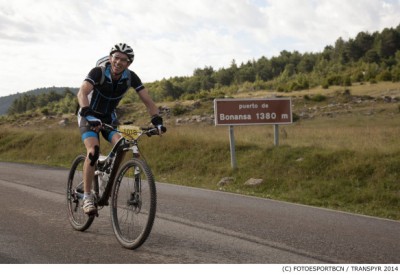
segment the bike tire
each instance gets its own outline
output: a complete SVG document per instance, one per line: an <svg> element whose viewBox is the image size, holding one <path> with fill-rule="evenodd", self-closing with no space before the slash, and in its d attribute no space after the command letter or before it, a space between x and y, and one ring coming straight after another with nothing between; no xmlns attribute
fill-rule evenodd
<svg viewBox="0 0 400 279"><path fill-rule="evenodd" d="M83 199L78 197L77 190L80 186L83 194L83 167L86 157L83 155L78 155L74 160L71 167L68 178L67 189L67 204L68 218L71 225L75 230L80 231L85 231L90 227L93 222L95 216L85 214L82 207Z"/></svg>
<svg viewBox="0 0 400 279"><path fill-rule="evenodd" d="M148 237L152 229L155 217L157 201L156 188L154 177L149 167L145 161L137 158L133 158L125 163L118 172L117 177L113 186L111 197L111 219L114 232L117 239L122 246L129 249L136 249L142 245ZM140 184L140 203L137 194L139 191L135 191L136 186ZM134 198L136 194L136 199Z"/></svg>

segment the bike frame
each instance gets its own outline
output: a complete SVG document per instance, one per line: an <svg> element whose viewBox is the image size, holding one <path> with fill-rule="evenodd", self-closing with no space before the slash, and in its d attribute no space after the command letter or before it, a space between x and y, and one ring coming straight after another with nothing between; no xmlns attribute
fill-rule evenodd
<svg viewBox="0 0 400 279"><path fill-rule="evenodd" d="M92 192L93 192L95 206L99 210L109 204L111 221L115 236L122 246L129 249L136 249L144 243L151 232L156 214L157 198L155 179L150 168L140 154L138 145L140 137L144 134L148 136L159 135L166 131L165 127L152 128L141 128L127 124L119 126L118 129L104 123L101 128L118 132L121 136L107 156L101 155L95 165L95 169ZM86 158L84 155L79 155L74 160L68 177L67 190L68 219L74 229L80 231L85 231L90 227L94 219L98 215L98 211L94 214L86 215L83 209L83 170ZM124 159L128 151L132 152L133 158ZM142 192L142 186L147 190Z"/></svg>
<svg viewBox="0 0 400 279"><path fill-rule="evenodd" d="M140 157L138 142L139 138L144 134L153 132L155 129L143 129L135 138L131 140L127 139L121 134L125 134L124 133L107 124L103 124L104 128L110 129L116 131L120 133L122 137L118 141L113 147L109 153L107 157L98 160L97 166L104 164L103 167L108 168L111 170L110 176L103 193L99 197L99 191L98 174L94 176L94 190L96 194L97 198L97 205L101 207L101 206L108 205L108 201L111 194L112 189L119 167L124 159L127 152L131 150L134 158ZM134 184L139 186L136 187L140 187L140 181ZM96 170L96 172L101 172L100 170ZM106 165L111 162L110 166Z"/></svg>

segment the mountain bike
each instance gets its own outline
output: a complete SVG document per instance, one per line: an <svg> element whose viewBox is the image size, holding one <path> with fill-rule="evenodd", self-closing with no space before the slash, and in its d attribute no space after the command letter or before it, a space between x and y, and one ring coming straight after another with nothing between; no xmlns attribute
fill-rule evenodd
<svg viewBox="0 0 400 279"><path fill-rule="evenodd" d="M122 125L117 128L103 123L102 129L119 132L122 136L106 157L101 154L95 165L95 173L91 188L97 212L111 202L110 209L112 225L115 236L122 246L129 249L135 249L141 246L146 240L151 232L155 217L157 200L155 180L150 168L140 154L138 144L140 138L144 135L151 136L159 134L158 129L153 127L149 128L141 128L130 125ZM69 173L67 187L67 205L69 221L75 230L84 231L90 227L98 213L90 215L85 214L82 207L83 203L83 167L86 159L86 155L79 155L74 159ZM132 152L133 157L119 167L127 152Z"/></svg>

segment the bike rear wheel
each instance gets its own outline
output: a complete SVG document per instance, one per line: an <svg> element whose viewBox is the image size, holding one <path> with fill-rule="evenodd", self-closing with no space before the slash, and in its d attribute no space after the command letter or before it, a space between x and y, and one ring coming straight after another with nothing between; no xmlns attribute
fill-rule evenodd
<svg viewBox="0 0 400 279"><path fill-rule="evenodd" d="M67 206L68 216L71 226L76 230L80 231L84 231L90 227L94 219L95 215L89 215L85 214L82 207L83 203L83 168L86 157L83 155L78 155L74 160L69 173L67 187Z"/></svg>
<svg viewBox="0 0 400 279"><path fill-rule="evenodd" d="M135 158L126 162L119 170L112 192L111 199L111 218L114 232L117 239L123 247L130 249L135 249L141 246L146 240L151 232L155 217L157 200L156 195L156 187L153 175L149 167L145 161Z"/></svg>

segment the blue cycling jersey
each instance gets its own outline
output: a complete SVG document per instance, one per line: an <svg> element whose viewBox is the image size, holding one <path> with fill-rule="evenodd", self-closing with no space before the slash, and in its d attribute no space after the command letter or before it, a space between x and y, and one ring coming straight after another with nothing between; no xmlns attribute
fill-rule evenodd
<svg viewBox="0 0 400 279"><path fill-rule="evenodd" d="M133 71L126 69L119 80L112 80L110 65L107 65L103 72L101 67L96 67L91 70L85 80L92 84L95 87L89 96L90 107L99 117L109 115L114 112L119 103L129 88L132 87L138 92L144 88L144 86L139 78ZM104 71L104 81L101 85L100 83ZM129 80L131 84L128 84Z"/></svg>
<svg viewBox="0 0 400 279"><path fill-rule="evenodd" d="M88 96L90 104L90 108L92 109L94 117L99 119L101 122L109 124L114 124L118 122L116 115L115 110L121 100L129 88L132 87L138 92L145 88L140 79L133 71L126 69L119 80L112 80L110 65L107 65L104 70L100 67L96 67L91 70L85 80L93 85L94 87L93 91ZM84 139L91 137L98 137L97 133L91 130L90 125L86 119L78 114L78 123L83 141ZM101 132L104 138L111 142L112 137L116 132L109 132L102 130Z"/></svg>

